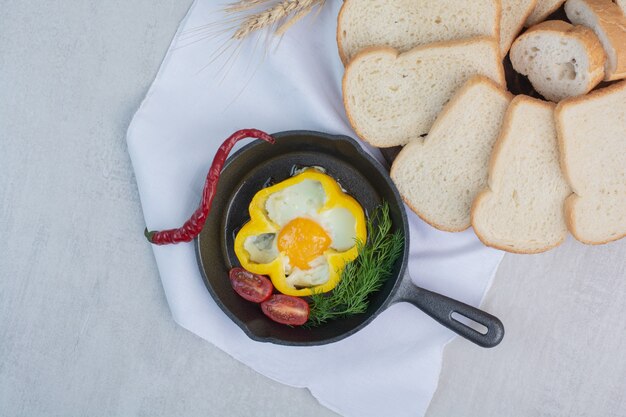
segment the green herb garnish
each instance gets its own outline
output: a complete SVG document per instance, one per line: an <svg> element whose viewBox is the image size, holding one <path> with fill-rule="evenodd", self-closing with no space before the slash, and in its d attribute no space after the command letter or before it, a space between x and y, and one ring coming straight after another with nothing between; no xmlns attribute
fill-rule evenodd
<svg viewBox="0 0 626 417"><path fill-rule="evenodd" d="M358 239L356 243L359 255L356 259L346 264L341 276L341 280L331 293L317 293L310 296L310 314L306 326L315 327L325 323L330 320L342 318L366 312L369 302L369 295L379 290L392 272L393 266L402 253L404 245L404 237L401 231L391 233L392 223L389 213L389 204L385 202L375 210L367 222L368 239L365 244Z"/></svg>

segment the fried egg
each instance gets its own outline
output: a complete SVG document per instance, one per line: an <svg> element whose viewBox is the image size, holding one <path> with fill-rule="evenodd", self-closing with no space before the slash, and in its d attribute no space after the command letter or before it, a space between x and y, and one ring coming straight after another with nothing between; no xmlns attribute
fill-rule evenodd
<svg viewBox="0 0 626 417"><path fill-rule="evenodd" d="M235 238L235 251L243 267L255 273L268 274L279 291L293 295L309 295L312 289L323 292L332 289L338 282L345 263L357 257L356 243L358 239L364 241L366 237L364 211L357 201L345 193L333 178L315 169L308 169L288 179L258 192L250 204L251 221L242 228Z"/></svg>

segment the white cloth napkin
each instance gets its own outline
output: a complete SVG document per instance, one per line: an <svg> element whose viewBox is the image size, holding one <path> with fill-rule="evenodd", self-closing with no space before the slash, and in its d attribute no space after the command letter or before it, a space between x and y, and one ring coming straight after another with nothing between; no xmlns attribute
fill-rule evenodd
<svg viewBox="0 0 626 417"><path fill-rule="evenodd" d="M308 129L356 137L348 124L342 103L341 84L343 68L338 56L335 38L336 18L341 1L330 1L318 15L308 16L290 29L280 41L266 44L264 39L224 44L225 36L214 35L225 26L211 24L221 19L219 1L197 0L181 24L156 78L128 130L128 146L134 167L147 226L152 230L176 227L182 224L197 206L207 171L217 146L232 132L241 128L254 127L270 132L298 129ZM404 303L392 306L360 332L338 343L316 347L287 347L252 341L218 308L204 286L196 261L193 243L153 248L166 295L174 318L178 323L264 375L288 385L308 388L322 404L344 416L423 416L437 385L443 347L454 335L412 306ZM501 253L482 246L471 231L455 234L436 231L409 212L411 231L410 273L416 284L478 306L502 257ZM220 56L214 53L225 45L229 48Z"/></svg>

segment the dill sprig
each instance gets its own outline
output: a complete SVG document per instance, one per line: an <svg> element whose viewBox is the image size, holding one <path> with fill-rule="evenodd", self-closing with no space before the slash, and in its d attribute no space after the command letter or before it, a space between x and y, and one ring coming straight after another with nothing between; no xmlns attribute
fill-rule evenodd
<svg viewBox="0 0 626 417"><path fill-rule="evenodd" d="M377 207L367 222L367 228L368 238L366 244L358 239L356 243L359 255L356 259L346 264L341 276L341 280L331 293L316 293L310 296L310 313L306 326L315 327L334 319L338 319L365 312L369 303L369 295L379 290L392 272L393 267L398 258L402 254L404 245L404 237L401 231L391 233L392 221L390 216L388 203L384 202L381 206Z"/></svg>

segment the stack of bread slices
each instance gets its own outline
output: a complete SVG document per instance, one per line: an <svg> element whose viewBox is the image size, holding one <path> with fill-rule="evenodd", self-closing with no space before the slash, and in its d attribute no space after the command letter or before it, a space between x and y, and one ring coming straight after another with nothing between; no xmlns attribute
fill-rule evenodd
<svg viewBox="0 0 626 417"><path fill-rule="evenodd" d="M406 204L425 221L439 229L456 233L472 226L482 243L515 253L539 253L559 245L570 231L581 242L592 244L606 243L626 236L626 32L626 0L474 0L470 2L446 0L345 0L338 18L337 37L339 53L346 67L343 83L344 106L352 127L361 139L376 147L404 146L391 167L391 176ZM527 78L543 99L508 93L502 61L509 58L513 68ZM556 12L568 20L548 17Z"/></svg>

